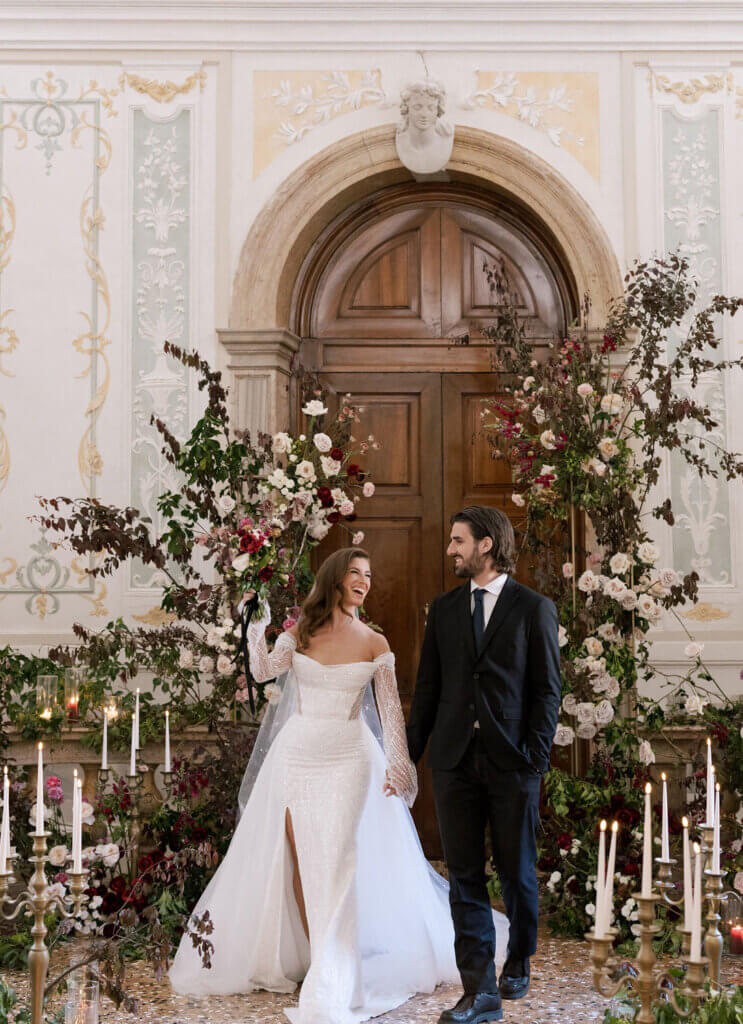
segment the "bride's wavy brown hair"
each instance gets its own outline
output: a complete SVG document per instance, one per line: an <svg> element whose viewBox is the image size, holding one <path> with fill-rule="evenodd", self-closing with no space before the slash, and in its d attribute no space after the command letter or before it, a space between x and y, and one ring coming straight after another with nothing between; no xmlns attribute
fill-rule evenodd
<svg viewBox="0 0 743 1024"><path fill-rule="evenodd" d="M317 573L312 589L303 604L298 624L299 647L306 649L309 645L310 639L318 630L330 620L335 609L342 606L343 591L342 582L346 575L353 560L359 557L369 561L369 555L364 549L357 547L347 547L330 554L321 565Z"/></svg>

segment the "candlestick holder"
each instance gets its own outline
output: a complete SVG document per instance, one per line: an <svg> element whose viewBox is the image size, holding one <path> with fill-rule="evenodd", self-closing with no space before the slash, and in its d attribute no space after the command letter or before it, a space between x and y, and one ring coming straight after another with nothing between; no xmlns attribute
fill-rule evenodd
<svg viewBox="0 0 743 1024"><path fill-rule="evenodd" d="M166 802L172 794L172 790L174 773L172 770L167 771L163 769L162 774L163 782L166 792Z"/></svg>
<svg viewBox="0 0 743 1024"><path fill-rule="evenodd" d="M126 776L131 798L130 862L129 867L130 873L133 878L139 859L139 850L141 834L141 822L142 818L141 807L143 796L143 785L144 775L148 770L147 766L139 766L135 775L127 774Z"/></svg>
<svg viewBox="0 0 743 1024"><path fill-rule="evenodd" d="M658 866L655 881L657 887L660 891L660 898L665 905L680 910L684 904L683 897L675 898L669 894L676 888L672 878L673 867L677 864L677 860L673 858L665 858L659 857L654 860ZM682 955L686 957L690 956L691 931L684 928L677 928L682 937Z"/></svg>
<svg viewBox="0 0 743 1024"><path fill-rule="evenodd" d="M703 843L700 849L705 856L704 881L704 894L707 905L706 921L707 927L704 937L704 945L705 953L710 962L709 974L711 983L716 989L720 989L720 981L723 945L723 936L718 924L721 920L720 908L722 897L724 872L712 871L714 828L706 824L701 825L703 833Z"/></svg>
<svg viewBox="0 0 743 1024"><path fill-rule="evenodd" d="M106 790L111 774L111 768L99 768L97 774L98 782L102 791Z"/></svg>
<svg viewBox="0 0 743 1024"><path fill-rule="evenodd" d="M9 886L14 877L12 858L5 872L0 872L0 913L5 920L12 921L24 910L30 910L34 918L34 925L32 929L33 943L28 955L28 964L31 998L31 1024L43 1024L45 990L50 956L45 940L48 930L44 921L45 915L53 908L65 919L76 917L88 896L84 891L88 871L69 872L71 895L50 894L44 866L48 860L46 843L51 833L45 832L41 834L30 833L33 843L33 855L28 860L36 866L29 884L29 890L14 898L8 897Z"/></svg>
<svg viewBox="0 0 743 1024"><path fill-rule="evenodd" d="M660 929L656 922L656 904L664 898L654 891L650 896L634 893L639 909L639 953L631 962L635 973L617 976L621 964L609 956L617 931L611 927L605 936L596 936L594 932L587 933L586 937L591 946L592 977L594 989L607 999L614 998L624 986L639 999L640 1007L635 1024L655 1024L653 1006L662 994L670 999L677 1014L684 1019L689 1017L698 1005L703 994L705 971L708 961L705 957L693 959L689 956L682 957L687 969L681 986L666 972L661 974L656 971L657 958L652 946L653 938ZM681 994L690 1002L688 1007L682 1006L678 1000Z"/></svg>

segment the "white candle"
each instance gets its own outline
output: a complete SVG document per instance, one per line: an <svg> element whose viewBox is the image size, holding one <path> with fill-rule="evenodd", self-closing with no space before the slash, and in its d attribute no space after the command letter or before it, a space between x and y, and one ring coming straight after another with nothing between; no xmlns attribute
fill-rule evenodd
<svg viewBox="0 0 743 1024"><path fill-rule="evenodd" d="M165 711L165 761L164 772L170 772L171 770L170 732L169 729L169 711L167 708Z"/></svg>
<svg viewBox="0 0 743 1024"><path fill-rule="evenodd" d="M713 872L720 872L720 859L721 855L720 844L720 784L716 782L715 789L714 824L713 837L712 868Z"/></svg>
<svg viewBox="0 0 743 1024"><path fill-rule="evenodd" d="M140 705L139 698L141 689L137 688L136 693L135 720L135 731L136 741L135 749L140 750Z"/></svg>
<svg viewBox="0 0 743 1024"><path fill-rule="evenodd" d="M9 809L9 779L7 766L5 766L3 776L3 807L2 824L0 827L0 873L4 873L8 870L7 865L7 859L9 855L10 842L9 833L10 824Z"/></svg>
<svg viewBox="0 0 743 1024"><path fill-rule="evenodd" d="M71 844L71 850L73 862L73 871L77 858L77 836L78 814L78 771L76 767L73 771L72 813Z"/></svg>
<svg viewBox="0 0 743 1024"><path fill-rule="evenodd" d="M73 829L73 873L82 873L82 779L77 779L75 783L76 803L77 812L76 819L76 825Z"/></svg>
<svg viewBox="0 0 743 1024"><path fill-rule="evenodd" d="M699 960L701 956L702 888L701 874L702 860L701 849L698 843L694 843L695 863L695 871L693 901L694 910L692 921L690 955L692 960Z"/></svg>
<svg viewBox="0 0 743 1024"><path fill-rule="evenodd" d="M612 822L612 835L606 874L604 892L602 896L602 915L603 919L601 927L602 934L605 934L611 928L613 917L613 896L617 835L619 825L617 821Z"/></svg>
<svg viewBox="0 0 743 1024"><path fill-rule="evenodd" d="M108 708L104 706L103 713L103 735L102 744L101 769L104 770L108 768L107 743Z"/></svg>
<svg viewBox="0 0 743 1024"><path fill-rule="evenodd" d="M667 777L665 772L661 773L662 783L662 826L661 849L661 859L666 861L670 860L669 835L668 803L667 786Z"/></svg>
<svg viewBox="0 0 743 1024"><path fill-rule="evenodd" d="M692 927L693 909L693 891L692 887L693 881L692 876L691 857L689 839L689 820L685 815L682 819L683 831L683 872L684 894L684 930L690 932Z"/></svg>
<svg viewBox="0 0 743 1024"><path fill-rule="evenodd" d="M136 718L133 714L132 723L131 741L130 764L129 776L134 776L136 773L136 737L135 733L136 727Z"/></svg>
<svg viewBox="0 0 743 1024"><path fill-rule="evenodd" d="M600 831L596 887L595 896L595 922L594 933L597 937L603 937L604 933L603 926L603 900L606 874L606 867L605 858L606 854L605 845L607 823L605 819L600 822Z"/></svg>
<svg viewBox="0 0 743 1024"><path fill-rule="evenodd" d="M712 763L711 744L711 738L708 736L706 740L707 746L707 775L706 784L707 788L706 795L706 809L705 824L711 828L713 823L714 807L713 801L714 797L714 771Z"/></svg>
<svg viewBox="0 0 743 1024"><path fill-rule="evenodd" d="M43 743L39 741L38 748L37 777L36 820L36 825L35 834L38 836L44 834L44 780L43 757Z"/></svg>
<svg viewBox="0 0 743 1024"><path fill-rule="evenodd" d="M647 783L645 787L645 808L644 823L642 877L641 895L648 898L651 894L652 884L652 830L651 807L650 799L652 788L651 784Z"/></svg>

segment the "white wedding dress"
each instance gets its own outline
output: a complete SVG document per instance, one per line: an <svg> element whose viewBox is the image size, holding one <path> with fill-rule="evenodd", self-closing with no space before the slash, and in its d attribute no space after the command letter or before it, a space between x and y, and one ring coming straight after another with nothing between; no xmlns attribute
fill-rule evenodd
<svg viewBox="0 0 743 1024"><path fill-rule="evenodd" d="M417 992L431 992L439 982L458 982L446 882L427 864L405 802L383 794L384 773L411 805L418 789L415 769L409 759L391 652L370 661L326 666L296 651L295 639L285 632L269 655L260 623L249 627L250 668L259 682L293 669L297 685L296 706L267 752L224 860L197 903L195 915L208 910L214 925L212 967L206 970L187 935L182 939L169 975L176 991L193 994L230 994L262 989L289 994L302 981L298 1005L285 1011L292 1024L354 1024L397 1007ZM285 822L287 808L291 816L309 932L307 941L293 891L293 869ZM360 715L367 688L372 679L382 725L384 750ZM508 925L504 916L495 914L499 952L506 950Z"/></svg>

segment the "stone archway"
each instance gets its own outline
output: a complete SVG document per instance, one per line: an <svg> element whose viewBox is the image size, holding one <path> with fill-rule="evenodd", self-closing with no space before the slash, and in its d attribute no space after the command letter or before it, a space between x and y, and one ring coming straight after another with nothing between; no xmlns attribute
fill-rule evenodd
<svg viewBox="0 0 743 1024"><path fill-rule="evenodd" d="M394 126L383 126L349 136L316 155L283 181L256 219L243 246L234 282L229 328L217 332L228 354L227 366L232 378L234 423L251 428L275 429L289 418L288 379L291 359L299 347L299 339L292 330L292 297L300 268L314 242L343 210L387 186L411 180L410 175L400 163L394 146ZM579 296L591 294L591 327L601 328L612 299L622 292L622 275L613 249L598 218L572 185L550 165L512 140L469 127L457 127L452 155L447 171L452 180L467 181L508 194L540 220L560 251Z"/></svg>

